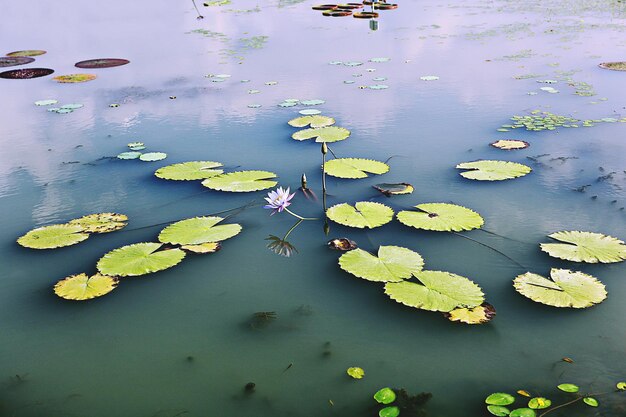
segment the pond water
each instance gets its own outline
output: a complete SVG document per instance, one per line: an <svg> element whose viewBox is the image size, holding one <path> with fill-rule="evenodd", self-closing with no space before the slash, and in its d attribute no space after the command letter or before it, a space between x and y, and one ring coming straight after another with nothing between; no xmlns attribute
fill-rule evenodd
<svg viewBox="0 0 626 417"><path fill-rule="evenodd" d="M425 409L431 417L485 416L484 399L490 392L524 389L563 402L569 397L556 393L556 384L571 381L592 392L607 391L626 378L625 264L583 264L553 259L538 249L548 234L563 230L592 231L626 239L626 123L606 121L584 127L537 131L496 131L512 117L538 110L581 119L626 118L626 73L597 68L599 63L626 60L626 5L619 1L406 1L396 10L381 12L378 31L371 31L367 20L325 17L310 8L318 2L293 0L244 1L199 8L205 19L198 20L191 1L111 1L90 5L62 0L51 3L4 2L0 54L29 48L48 51L26 67L54 68L54 75L30 80L1 80L0 163L0 325L0 416L31 416L368 416L374 391L386 386L433 394ZM394 221L380 228L359 230L332 223L326 236L323 220L302 222L288 237L298 253L282 258L267 248L269 235L283 236L295 220L285 213L270 216L262 207L264 193L226 193L207 190L197 182L162 181L153 175L156 169L172 163L196 160L221 161L228 171L255 169L277 172L279 185L298 189L302 172L320 200L310 201L298 191L290 209L307 217L323 217L319 143L293 141L287 122L308 106L278 107L286 98L325 100L317 108L351 131L350 139L330 145L337 156L389 160L390 172L353 181L327 177L328 205L365 200L383 202L397 211L425 202L451 202L472 208L485 218L484 229L456 234L420 231ZM383 294L383 285L354 278L337 267L338 253L325 247L329 238L346 236L371 252L381 245L400 245L421 253L428 269L458 273L478 283L498 312L494 320L478 327L451 322L439 314L398 305ZM228 220L244 228L216 254L189 257L175 268L138 278L125 278L111 295L87 302L69 302L54 296L53 285L64 277L81 272L94 273L97 260L110 250L133 243L153 241L167 223L251 204ZM594 275L606 285L609 296L602 304L586 310L552 308L533 302L514 291L511 280L528 270L546 276L552 267L579 270ZM63 222L86 214L111 211L129 215L129 227L66 248L40 251L19 247L14 240L34 227ZM462 179L454 165L478 159L498 159L528 164L534 172L522 178L495 183ZM598 410L578 405L551 416L626 416L626 395L607 395ZM134 141L144 142L150 151L167 152L167 159L156 162L111 159ZM415 193L386 199L370 187L381 182L410 182ZM131 64L107 69L77 70L74 62L105 57L129 59ZM85 105L69 114L57 114L32 104L44 98ZM95 73L98 79L81 84L59 84L51 77L79 72ZM530 142L528 149L505 152L488 145L504 137ZM345 374L351 365L364 368L365 378L355 381ZM265 323L250 320L255 312L275 312L276 318ZM208 74L231 74L224 82L213 82ZM249 381L256 384L254 394L243 391ZM384 83L386 89L358 88Z"/></svg>

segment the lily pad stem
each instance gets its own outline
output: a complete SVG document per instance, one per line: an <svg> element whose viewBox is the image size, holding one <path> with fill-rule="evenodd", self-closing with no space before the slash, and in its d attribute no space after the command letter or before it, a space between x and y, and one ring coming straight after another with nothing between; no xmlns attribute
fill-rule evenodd
<svg viewBox="0 0 626 417"><path fill-rule="evenodd" d="M195 2L195 0L192 0L192 2L198 14L197 20L198 19L202 19L205 17L203 16L202 16Z"/></svg>
<svg viewBox="0 0 626 417"><path fill-rule="evenodd" d="M286 208L284 208L284 210L293 216L301 220L319 220L316 218L307 218L300 216L297 214L293 212Z"/></svg>
<svg viewBox="0 0 626 417"><path fill-rule="evenodd" d="M469 240L479 244L492 250L498 253L511 261L517 265L524 269L528 269L523 265L518 262L504 253L497 249L484 243L464 235L456 232L451 232L455 235Z"/></svg>
<svg viewBox="0 0 626 417"><path fill-rule="evenodd" d="M538 417L542 417L551 412L558 409L574 403L579 401L583 399L585 397L580 396L575 399L571 401L560 405L550 409L547 411L539 415Z"/></svg>

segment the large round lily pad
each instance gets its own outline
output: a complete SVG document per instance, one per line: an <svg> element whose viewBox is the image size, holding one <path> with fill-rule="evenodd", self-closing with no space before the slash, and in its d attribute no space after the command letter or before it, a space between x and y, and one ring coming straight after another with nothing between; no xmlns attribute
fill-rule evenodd
<svg viewBox="0 0 626 417"><path fill-rule="evenodd" d="M183 220L172 224L161 231L158 238L160 242L184 245L195 245L212 242L220 242L237 235L242 229L239 224L229 224L217 225L225 219L215 216L209 216L205 217L199 217Z"/></svg>
<svg viewBox="0 0 626 417"><path fill-rule="evenodd" d="M292 138L299 141L315 138L315 142L335 142L344 140L350 136L350 131L344 128L335 126L329 126L327 127L303 129L292 134Z"/></svg>
<svg viewBox="0 0 626 417"><path fill-rule="evenodd" d="M249 192L267 189L276 186L277 182L271 179L276 178L276 174L268 171L256 171L241 171L223 174L208 178L202 181L202 185L208 188L216 190L232 192Z"/></svg>
<svg viewBox="0 0 626 417"><path fill-rule="evenodd" d="M201 180L215 176L223 173L223 170L214 168L222 167L222 164L218 162L208 161L190 161L166 166L159 169L154 174L159 178L178 181L195 180Z"/></svg>
<svg viewBox="0 0 626 417"><path fill-rule="evenodd" d="M524 176L531 172L531 168L525 165L513 162L493 160L480 160L476 161L463 163L457 165L456 168L461 169L467 169L468 171L461 172L460 175L469 179L484 181L495 181L511 179Z"/></svg>
<svg viewBox="0 0 626 417"><path fill-rule="evenodd" d="M118 278L99 274L89 277L84 273L70 276L56 283L54 289L55 294L62 298L70 300L86 300L91 299L105 295L115 289L118 284Z"/></svg>
<svg viewBox="0 0 626 417"><path fill-rule="evenodd" d="M326 162L324 169L327 174L335 177L352 179L368 177L367 173L376 174L383 174L389 171L389 166L385 163L369 159L355 158L337 158Z"/></svg>
<svg viewBox="0 0 626 417"><path fill-rule="evenodd" d="M289 121L288 124L293 127L297 127L300 128L308 126L312 128L319 128L329 126L335 124L335 119L330 117L318 115L309 115L295 118Z"/></svg>
<svg viewBox="0 0 626 417"><path fill-rule="evenodd" d="M34 61L35 61L35 59L30 57L25 57L17 56L15 57L0 57L0 68L5 67L15 66L28 64Z"/></svg>
<svg viewBox="0 0 626 417"><path fill-rule="evenodd" d="M357 277L371 281L384 282L398 282L408 278L422 270L424 263L423 259L420 254L409 249L396 246L380 246L378 252L377 256L361 249L355 249L344 254L339 259L339 266L345 271Z"/></svg>
<svg viewBox="0 0 626 417"><path fill-rule="evenodd" d="M98 59L93 59L81 61L76 63L75 66L79 68L88 69L93 69L115 67L125 65L131 62L125 59L111 58L100 58Z"/></svg>
<svg viewBox="0 0 626 417"><path fill-rule="evenodd" d="M582 272L553 268L550 272L550 279L541 276L530 272L517 276L514 281L514 287L519 293L536 302L556 307L586 308L602 302L607 297L607 293L603 284L592 276Z"/></svg>
<svg viewBox="0 0 626 417"><path fill-rule="evenodd" d="M424 203L414 207L419 211L402 211L397 214L398 220L405 225L421 229L435 231L461 231L479 228L483 225L484 221L482 217L477 213L470 209L462 206L446 203Z"/></svg>
<svg viewBox="0 0 626 417"><path fill-rule="evenodd" d="M459 307L466 307L473 308L484 302L484 295L479 286L467 278L449 272L439 271L428 271L424 270L413 275L418 279L419 283L406 281L398 282L389 282L385 284L385 293L395 301L408 306L431 311L449 312Z"/></svg>
<svg viewBox="0 0 626 417"><path fill-rule="evenodd" d="M614 237L598 233L577 231L564 231L551 234L549 237L563 243L544 243L540 244L541 250L556 258L578 262L597 263L609 263L620 262L626 259L626 246L624 242Z"/></svg>
<svg viewBox="0 0 626 417"><path fill-rule="evenodd" d="M106 233L115 231L124 228L127 224L128 217L123 214L108 212L104 213L99 213L87 215L70 221L69 224L77 225L81 226L84 231L90 233Z"/></svg>
<svg viewBox="0 0 626 417"><path fill-rule="evenodd" d="M56 81L60 83L80 83L90 81L96 79L96 75L92 74L70 74L66 75L62 75L52 78Z"/></svg>
<svg viewBox="0 0 626 417"><path fill-rule="evenodd" d="M89 236L80 225L62 224L55 224L34 229L17 239L17 243L25 247L35 249L50 249L74 245L87 239Z"/></svg>
<svg viewBox="0 0 626 417"><path fill-rule="evenodd" d="M512 394L497 392L499 393L492 393L485 399L485 403L489 405L506 406L514 403L515 398Z"/></svg>
<svg viewBox="0 0 626 417"><path fill-rule="evenodd" d="M13 57L29 57L42 55L46 53L46 51L44 50L20 50L22 51L17 51L11 52L6 54L6 56Z"/></svg>
<svg viewBox="0 0 626 417"><path fill-rule="evenodd" d="M140 243L128 245L111 251L104 255L97 263L97 268L103 275L118 276L139 276L167 269L180 263L185 256L185 252L178 248L159 251L163 244L150 242L148 243Z"/></svg>
<svg viewBox="0 0 626 417"><path fill-rule="evenodd" d="M54 73L54 70L45 68L28 68L26 69L21 69L5 71L0 73L0 78L9 79L29 79L43 77Z"/></svg>
<svg viewBox="0 0 626 417"><path fill-rule="evenodd" d="M329 219L335 222L346 226L358 228L373 228L381 226L391 221L393 217L393 210L389 207L383 204L372 202L357 202L354 206L344 203L338 204L329 208L326 213Z"/></svg>

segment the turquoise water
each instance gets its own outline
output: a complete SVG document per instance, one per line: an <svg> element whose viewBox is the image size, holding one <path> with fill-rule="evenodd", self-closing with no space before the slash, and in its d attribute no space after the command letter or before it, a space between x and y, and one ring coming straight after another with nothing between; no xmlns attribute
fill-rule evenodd
<svg viewBox="0 0 626 417"><path fill-rule="evenodd" d="M625 123L597 123L594 127L537 132L496 132L511 117L539 109L582 119L625 118L626 74L598 69L597 63L626 59L626 7L619 2L402 2L398 10L381 13L379 31L371 31L366 20L322 17L310 1L233 2L229 6L200 7L205 19L197 20L191 1L113 2L83 6L64 0L35 7L21 2L6 3L0 33L1 54L20 49L47 49L32 65L56 69L55 75L79 72L97 73L97 80L77 85L56 84L48 77L29 80L1 80L0 142L3 151L0 167L0 317L3 333L0 351L0 414L8 416L275 416L365 416L373 393L382 386L404 387L412 393L429 392L428 416L487 415L482 401L489 392L524 389L560 400L553 387L560 382L575 382L597 393L625 378L625 264L591 265L554 260L538 249L548 234L561 230L588 230L626 239ZM272 216L257 205L232 217L244 230L214 255L190 257L173 269L139 278L126 279L108 296L86 303L65 302L54 295L52 285L70 274L95 271L95 263L105 252L124 245L154 240L165 223L260 202L265 193L229 194L205 190L197 183L166 182L153 177L154 170L171 163L202 159L222 162L228 170L259 169L277 172L281 186L299 187L302 172L321 198L319 144L291 141L288 121L305 107L277 107L286 98L326 100L318 108L352 132L350 139L330 146L338 156L390 159L390 173L361 180L328 179L328 204L373 199L399 210L424 202L452 202L476 209L485 219L485 229L463 233L517 260L525 269L489 248L455 235L412 230L395 221L381 228L361 232L332 223L327 237L321 220L302 223L289 237L299 253L287 259L266 249L268 235L284 235L294 222L286 214ZM337 267L338 254L324 247L329 238L347 236L367 250L390 244L411 248L423 255L428 269L451 271L478 282L499 314L491 323L479 327L450 323L439 314L413 310L388 300L380 285L353 278ZM551 267L571 268L595 275L606 285L609 298L588 311L562 310L536 304L513 291L512 278L527 271L546 275ZM32 228L102 211L127 213L130 225L121 231L93 237L77 246L43 252L21 248L14 240ZM471 182L459 176L455 164L476 159L502 159L529 164L534 172L523 178L495 183ZM136 140L169 157L152 163L110 159ZM626 415L624 396L608 396L596 414L580 406L553 416ZM126 57L130 65L101 70L76 70L74 62L97 57ZM411 182L416 192L387 200L370 187L380 182ZM52 114L32 102L48 98L85 105L71 114ZM301 215L320 217L322 206L297 194L291 208ZM507 153L487 146L501 137L527 140L531 147ZM278 317L265 326L251 326L254 312L273 311ZM365 368L366 378L354 382L344 372L350 365ZM206 74L231 74L226 82L213 83ZM361 62L361 66L329 65L330 61ZM357 88L381 83L390 87L383 90ZM256 383L254 394L243 393L247 382ZM539 90L546 85L560 90L556 95ZM594 91L594 96L577 96L574 91ZM419 79L429 74L440 77L434 82ZM375 57L391 58L388 62L368 62ZM535 80L557 80L557 84L541 84ZM585 192L572 191L590 183ZM614 171L612 179L597 180Z"/></svg>

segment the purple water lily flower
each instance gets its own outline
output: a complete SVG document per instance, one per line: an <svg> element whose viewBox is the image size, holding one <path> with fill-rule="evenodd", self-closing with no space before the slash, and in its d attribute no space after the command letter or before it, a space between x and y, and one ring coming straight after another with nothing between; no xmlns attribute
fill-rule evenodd
<svg viewBox="0 0 626 417"><path fill-rule="evenodd" d="M289 186L286 190L280 187L274 191L270 191L265 199L269 203L263 208L273 210L270 216L278 212L282 212L284 210L291 204L290 201L295 195L295 193L291 194Z"/></svg>

